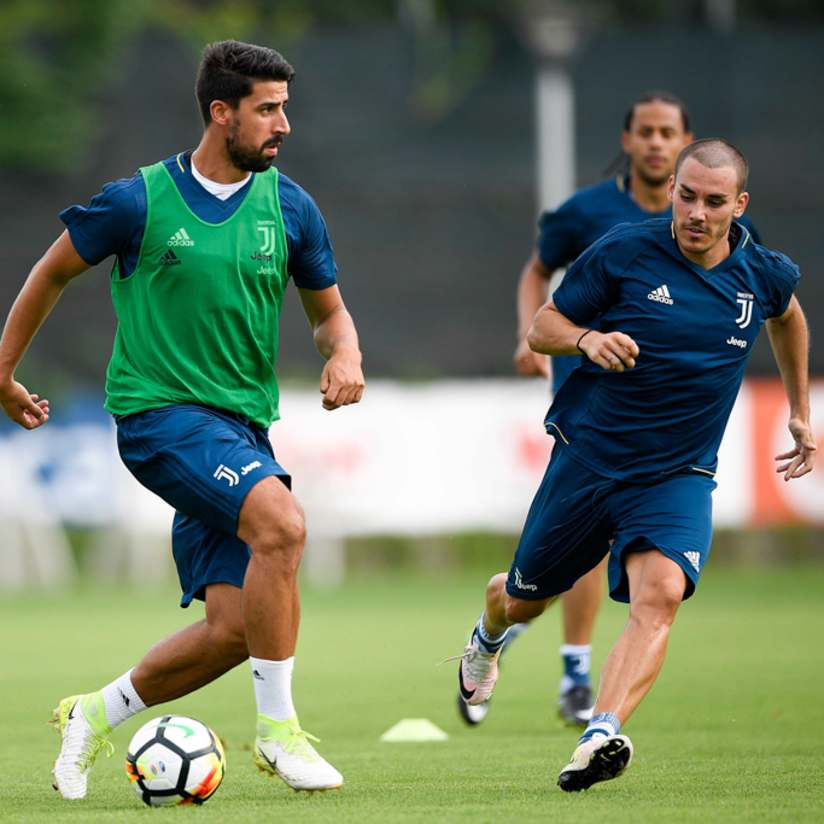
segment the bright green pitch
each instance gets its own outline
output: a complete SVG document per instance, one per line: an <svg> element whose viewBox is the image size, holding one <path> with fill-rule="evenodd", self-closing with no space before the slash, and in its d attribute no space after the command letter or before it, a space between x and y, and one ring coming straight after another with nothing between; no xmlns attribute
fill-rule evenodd
<svg viewBox="0 0 824 824"><path fill-rule="evenodd" d="M824 629L824 567L733 570L710 564L695 598L681 610L662 677L627 728L637 754L626 776L581 794L565 795L553 785L575 742L575 733L559 725L550 704L558 681L558 618L550 613L515 645L504 665L488 720L478 729L465 729L455 713L456 665L437 666L439 659L461 652L465 634L478 615L485 576L377 578L332 593L306 592L294 691L303 726L323 739L323 752L345 775L343 791L307 797L258 775L251 758L255 711L247 669L242 667L201 692L162 708L201 719L221 734L227 746L228 774L218 794L203 808L166 810L161 816L200 822L295 820L303 822L428 821L502 822L507 821L635 822L810 821L824 815L824 660L820 652ZM115 731L116 756L100 759L90 778L89 798L80 802L61 801L49 786L58 740L46 722L58 698L96 688L127 668L153 640L203 615L197 605L185 613L176 607L176 593L88 590L69 596L0 596L0 818L4 822L146 822L151 815L135 797L122 769L129 736L152 715L139 716ZM428 744L382 744L378 737L399 719L427 717L450 734L449 742ZM625 607L607 603L600 619L595 651L596 668L624 621Z"/></svg>

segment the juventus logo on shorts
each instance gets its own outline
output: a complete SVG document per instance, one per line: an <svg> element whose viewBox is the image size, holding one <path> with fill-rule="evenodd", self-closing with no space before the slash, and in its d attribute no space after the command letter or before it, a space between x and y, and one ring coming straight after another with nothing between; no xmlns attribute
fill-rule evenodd
<svg viewBox="0 0 824 824"><path fill-rule="evenodd" d="M228 481L230 487L236 486L239 482L239 477L236 472L221 464L218 466L213 475L215 479L220 480L224 479Z"/></svg>

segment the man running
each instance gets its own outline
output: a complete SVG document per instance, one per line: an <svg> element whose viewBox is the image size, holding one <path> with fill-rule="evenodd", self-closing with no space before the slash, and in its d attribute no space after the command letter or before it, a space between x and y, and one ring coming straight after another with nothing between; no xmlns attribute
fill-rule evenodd
<svg viewBox="0 0 824 824"><path fill-rule="evenodd" d="M342 786L343 776L317 753L299 723L292 699L291 682L300 609L296 574L305 538L303 511L290 491L290 475L277 463L266 432L279 413L276 369L280 308L289 277L294 279L325 365L319 382L323 406L330 411L361 400L364 384L357 333L336 286L336 268L324 221L313 199L272 165L290 128L285 112L293 69L276 50L226 40L206 47L198 72L196 94L206 130L197 148L141 169L134 177L107 184L88 207L70 207L60 215L67 228L33 268L10 312L0 343L0 401L8 416L29 430L47 422L50 406L15 380L14 372L37 331L68 284L90 266L115 256L110 285L119 325L106 378L106 407L116 418L120 456L137 479L176 509L171 539L186 608L193 599L205 600L205 618L157 643L135 667L96 691L64 698L54 712L63 743L54 768L55 787L65 799L85 797L88 772L115 727L139 711L193 692L249 658L258 714L255 760L261 770L279 775L293 789L320 790Z"/></svg>

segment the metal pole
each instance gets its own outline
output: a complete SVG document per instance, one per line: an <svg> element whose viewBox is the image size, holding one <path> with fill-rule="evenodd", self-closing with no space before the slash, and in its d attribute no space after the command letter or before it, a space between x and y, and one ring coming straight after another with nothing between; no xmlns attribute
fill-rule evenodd
<svg viewBox="0 0 824 824"><path fill-rule="evenodd" d="M539 66L536 78L536 123L538 190L538 211L555 208L573 193L575 188L575 147L574 92L572 82L568 72L560 64L543 62Z"/></svg>
<svg viewBox="0 0 824 824"><path fill-rule="evenodd" d="M704 15L709 25L713 30L721 32L731 32L735 29L736 21L736 0L704 0Z"/></svg>

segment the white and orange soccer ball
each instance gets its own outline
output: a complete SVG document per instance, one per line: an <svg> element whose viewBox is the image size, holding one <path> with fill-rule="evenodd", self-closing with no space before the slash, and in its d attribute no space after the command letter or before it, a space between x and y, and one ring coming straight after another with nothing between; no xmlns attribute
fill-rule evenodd
<svg viewBox="0 0 824 824"><path fill-rule="evenodd" d="M129 745L126 758L126 773L136 792L148 806L163 806L181 804L202 804L212 796L221 784L226 768L226 760L221 741L210 728L197 720L183 716L167 715L148 721L134 735Z"/></svg>

